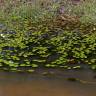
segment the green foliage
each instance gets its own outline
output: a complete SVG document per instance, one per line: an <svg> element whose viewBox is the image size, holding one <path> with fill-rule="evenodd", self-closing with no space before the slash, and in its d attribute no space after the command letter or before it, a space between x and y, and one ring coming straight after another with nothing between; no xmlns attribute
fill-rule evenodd
<svg viewBox="0 0 96 96"><path fill-rule="evenodd" d="M87 19L87 15L90 10L85 8L87 8L92 5L88 4L90 5L86 5L87 7L84 7L85 5L75 6L74 5L71 11L75 14L77 14L79 9L80 13L78 14L80 15L83 8L84 8L85 15L81 17L81 21L82 20L86 17L86 21L83 22L88 21L89 23L84 25L80 21L80 25L79 28L75 27L74 22L70 19L66 17L64 22L61 20L59 25L60 27L56 26L55 25L54 20L56 21L55 14L56 10L59 6L58 5L50 6L51 10L46 10L46 8L42 8L39 6L33 6L21 3L20 6L16 7L12 6L12 8L8 10L10 11L8 12L4 12L7 7L4 9L0 11L0 21L1 23L7 25L7 29L6 27L0 29L0 68L4 70L8 70L22 72L22 71L33 72L35 68L50 67L54 68L58 67L66 69L78 69L82 68L82 63L87 65L91 67L91 69L96 69L96 32L95 34L96 25L90 23L90 20L93 22L95 17L92 20L90 15L89 14ZM15 31L10 34L9 30L13 30ZM65 23L65 25L61 27L61 23ZM83 32L87 32L86 31L90 34L83 34ZM94 4L93 8L94 6L92 13L95 9ZM89 29L93 29L91 30L89 32ZM79 6L83 6L80 10L81 7ZM65 21L69 21L66 23ZM72 23L68 22L71 21ZM77 10L75 10L76 7Z"/></svg>
<svg viewBox="0 0 96 96"><path fill-rule="evenodd" d="M54 31L53 35L50 34L51 30L47 28L41 27L42 28L37 31L31 32L29 36L26 37L27 31L23 34L24 33L16 33L14 37L15 38L8 37L8 39L6 34L6 38L0 38L0 43L2 40L2 43L0 45L0 67L3 68L8 68L8 70L13 70L11 71L20 70L17 68L26 68L24 69L25 71L27 67L29 71L27 72L32 72L30 71L31 69L29 68L47 67L53 67L51 68L58 67L68 69L80 69L82 65L81 66L77 64L87 64L93 69L95 69L96 57L96 35L95 33L87 34L82 34L78 32L67 31L57 30L58 34L57 36ZM76 66L74 65L75 63L76 65Z"/></svg>

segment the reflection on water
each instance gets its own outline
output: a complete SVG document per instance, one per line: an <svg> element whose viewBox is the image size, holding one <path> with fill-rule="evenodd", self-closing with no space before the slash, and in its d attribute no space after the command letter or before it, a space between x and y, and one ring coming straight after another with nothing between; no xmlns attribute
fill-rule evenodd
<svg viewBox="0 0 96 96"><path fill-rule="evenodd" d="M0 96L96 96L96 85L94 84L84 84L77 82L70 82L65 79L65 78L70 77L74 77L85 80L92 81L96 82L96 78L95 80L93 77L96 73L91 71L56 71L54 75L55 76L45 76L41 75L41 73L44 71L40 71L40 74L33 73L35 74L19 73L7 73L1 72L0 75Z"/></svg>

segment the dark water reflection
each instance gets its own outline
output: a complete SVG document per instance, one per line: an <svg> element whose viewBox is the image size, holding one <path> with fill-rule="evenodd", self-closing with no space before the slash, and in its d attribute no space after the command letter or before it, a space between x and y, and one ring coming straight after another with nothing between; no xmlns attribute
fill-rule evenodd
<svg viewBox="0 0 96 96"><path fill-rule="evenodd" d="M36 73L31 74L23 73L11 73L1 72L0 75L0 96L96 96L96 84L83 84L79 82L70 82L65 79L68 77L74 77L85 80L92 82L96 82L96 79L94 78L93 78L96 74L95 72L89 71L65 71L55 70L55 74L51 75L49 75L45 76L40 74L44 72L42 70L38 70L38 72ZM48 70L48 72L54 71L52 70Z"/></svg>

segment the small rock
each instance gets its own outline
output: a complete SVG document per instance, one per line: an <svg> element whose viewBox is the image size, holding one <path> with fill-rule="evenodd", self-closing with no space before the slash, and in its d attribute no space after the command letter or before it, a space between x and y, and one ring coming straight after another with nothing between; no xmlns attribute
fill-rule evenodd
<svg viewBox="0 0 96 96"><path fill-rule="evenodd" d="M4 25L0 23L0 30L3 29L7 28L4 26Z"/></svg>
<svg viewBox="0 0 96 96"><path fill-rule="evenodd" d="M76 82L78 80L75 78L67 78L68 81Z"/></svg>

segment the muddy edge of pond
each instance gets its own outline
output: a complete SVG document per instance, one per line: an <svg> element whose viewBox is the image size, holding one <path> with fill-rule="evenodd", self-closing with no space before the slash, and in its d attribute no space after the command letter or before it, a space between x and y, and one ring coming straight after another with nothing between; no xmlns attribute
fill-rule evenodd
<svg viewBox="0 0 96 96"><path fill-rule="evenodd" d="M57 69L50 68L50 69L47 68L43 69L39 69L38 67L38 69L31 73L25 72L8 72L0 71L0 80L4 80L9 79L10 82L10 80L12 81L13 79L13 82L16 78L17 82L19 80L21 80L22 83L22 80L20 79L24 78L25 82L26 80L30 80L30 81L34 79L41 79L39 78L43 79L42 78L46 80L47 79L53 80L57 79L58 80L62 80L70 82L85 84L96 84L96 72L88 69L86 70L71 70Z"/></svg>

